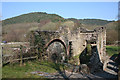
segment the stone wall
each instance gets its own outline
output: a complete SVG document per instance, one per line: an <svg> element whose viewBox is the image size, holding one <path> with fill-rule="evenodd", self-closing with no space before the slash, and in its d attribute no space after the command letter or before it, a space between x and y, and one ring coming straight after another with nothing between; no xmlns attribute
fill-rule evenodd
<svg viewBox="0 0 120 80"><path fill-rule="evenodd" d="M104 56L105 58L106 54L106 29L102 27L101 28L97 28L96 33L98 34L97 45L98 51L100 58L100 59L102 62L103 64L105 60Z"/></svg>
<svg viewBox="0 0 120 80"><path fill-rule="evenodd" d="M38 40L40 40L44 42L44 45L43 43L38 41L37 45L38 44L42 44L44 46L41 48L45 48L43 47L47 45L45 44L47 44L51 41L53 40L53 44L55 42L54 39L58 39L62 41L64 43L67 50L67 52L66 53L73 56L80 55L82 51L84 51L88 42L92 45L96 45L97 47L98 54L101 61L102 62L104 62L104 57L106 54L106 29L104 27L93 29L95 30L90 31L83 28L78 28L75 30L72 31L68 28L70 27L59 27L61 28L57 31L35 31L34 30L33 35L35 35L39 36ZM35 38L36 38L35 36L34 38L32 38L35 44L36 40Z"/></svg>

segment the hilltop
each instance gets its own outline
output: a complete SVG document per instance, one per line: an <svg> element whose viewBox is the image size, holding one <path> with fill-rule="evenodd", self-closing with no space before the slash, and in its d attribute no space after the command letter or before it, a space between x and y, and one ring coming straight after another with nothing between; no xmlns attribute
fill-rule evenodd
<svg viewBox="0 0 120 80"><path fill-rule="evenodd" d="M76 22L76 21L82 24L93 25L103 25L107 24L111 22L115 22L114 21L110 21L99 19L80 19L70 18L66 19L56 14L49 14L45 12L34 12L32 13L25 14L18 16L14 17L3 20L2 23L3 27L5 25L11 24L22 23L28 23L35 22L39 23L44 20L49 20L53 22L58 22L59 21L63 22L69 20Z"/></svg>
<svg viewBox="0 0 120 80"><path fill-rule="evenodd" d="M61 16L54 14L48 14L44 12L36 12L32 13L24 14L22 15L10 18L3 20L2 25L4 26L5 25L12 24L21 23L25 23L38 22L38 23L43 20L51 20L53 22L57 22L59 20L60 21L64 21L64 17L63 19Z"/></svg>

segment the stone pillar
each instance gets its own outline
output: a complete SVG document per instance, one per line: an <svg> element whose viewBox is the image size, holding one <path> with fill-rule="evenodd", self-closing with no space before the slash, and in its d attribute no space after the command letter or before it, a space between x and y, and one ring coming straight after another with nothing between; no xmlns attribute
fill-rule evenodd
<svg viewBox="0 0 120 80"><path fill-rule="evenodd" d="M97 45L98 54L101 62L101 56L100 52L101 50L100 49L100 44L101 46L100 42L101 44L100 40L101 41L100 37L101 39L101 34L98 32Z"/></svg>
<svg viewBox="0 0 120 80"><path fill-rule="evenodd" d="M104 29L103 34L103 59L102 57L103 61L103 69L105 69L107 65L108 61L108 58L106 56L106 29Z"/></svg>
<svg viewBox="0 0 120 80"><path fill-rule="evenodd" d="M102 58L103 56L103 32L99 33L101 34L101 39L100 43L101 41L100 46L101 44L100 48L100 52L102 54L100 54Z"/></svg>
<svg viewBox="0 0 120 80"><path fill-rule="evenodd" d="M103 51L105 57L106 54L106 29L104 29L104 34L103 45Z"/></svg>

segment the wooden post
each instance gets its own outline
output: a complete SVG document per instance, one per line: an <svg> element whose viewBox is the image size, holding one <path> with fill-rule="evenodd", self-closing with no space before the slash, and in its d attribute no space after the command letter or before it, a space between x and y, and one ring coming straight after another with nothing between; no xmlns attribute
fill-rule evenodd
<svg viewBox="0 0 120 80"><path fill-rule="evenodd" d="M42 54L44 50L44 48L43 50L40 44L38 44L38 54L39 60L43 61L42 60L43 58Z"/></svg>
<svg viewBox="0 0 120 80"><path fill-rule="evenodd" d="M23 55L22 57L23 52L23 50L22 52L23 47L24 46L20 45L20 66L22 66L23 62Z"/></svg>
<svg viewBox="0 0 120 80"><path fill-rule="evenodd" d="M35 50L36 50L36 60L40 59L39 58L38 46L37 46Z"/></svg>
<svg viewBox="0 0 120 80"><path fill-rule="evenodd" d="M9 57L10 61L10 66L12 66L12 56Z"/></svg>

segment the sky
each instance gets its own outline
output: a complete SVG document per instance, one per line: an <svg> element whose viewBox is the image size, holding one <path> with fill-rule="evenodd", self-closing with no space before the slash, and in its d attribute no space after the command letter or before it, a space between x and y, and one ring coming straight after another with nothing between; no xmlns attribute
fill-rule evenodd
<svg viewBox="0 0 120 80"><path fill-rule="evenodd" d="M28 13L33 12L45 12L51 14L57 14L65 18L69 18L86 19L98 19L109 20L109 21L113 20L117 20L118 16L118 2L2 2L2 20L13 17Z"/></svg>

